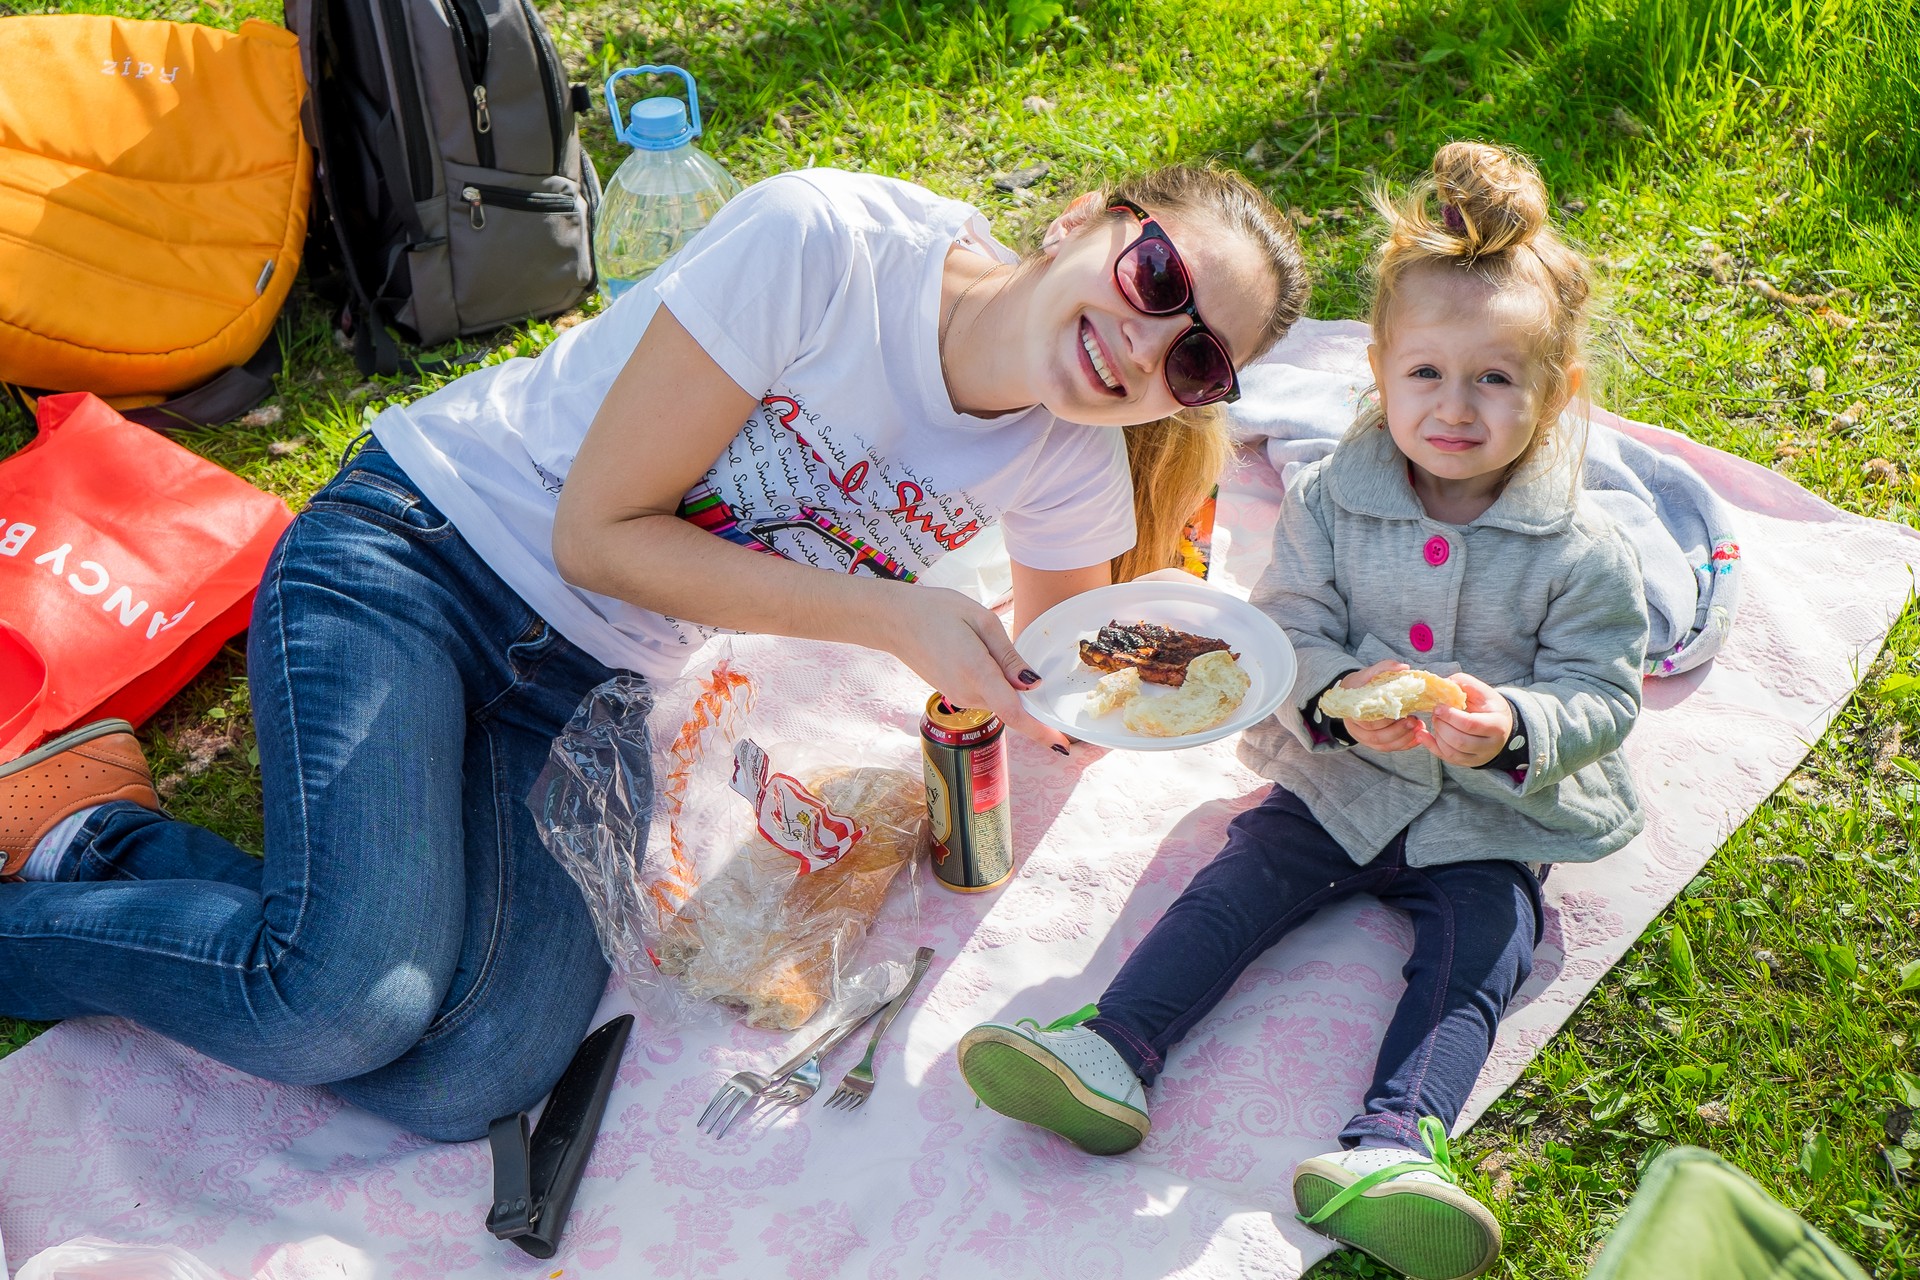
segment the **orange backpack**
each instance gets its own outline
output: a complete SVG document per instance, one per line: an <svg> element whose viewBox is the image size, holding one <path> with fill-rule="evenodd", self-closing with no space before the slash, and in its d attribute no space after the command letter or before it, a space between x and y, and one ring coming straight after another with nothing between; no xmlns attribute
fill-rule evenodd
<svg viewBox="0 0 1920 1280"><path fill-rule="evenodd" d="M299 121L304 85L296 37L285 29L253 19L232 32L191 24L79 15L0 17L0 236L0 382L43 391L88 390L124 406L151 405L194 387L196 393L133 416L154 425L225 421L269 393L279 353L269 334L296 275L305 232L313 165Z"/></svg>

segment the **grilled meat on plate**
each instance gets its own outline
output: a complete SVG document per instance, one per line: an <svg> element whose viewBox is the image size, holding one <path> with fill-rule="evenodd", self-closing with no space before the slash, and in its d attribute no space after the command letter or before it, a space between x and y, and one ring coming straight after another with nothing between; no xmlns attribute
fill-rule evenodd
<svg viewBox="0 0 1920 1280"><path fill-rule="evenodd" d="M1136 668L1143 680L1169 686L1179 686L1185 682L1187 663L1203 653L1226 650L1230 647L1220 639L1187 633L1150 623L1122 624L1115 620L1102 627L1093 640L1082 640L1079 644L1081 662L1104 673Z"/></svg>

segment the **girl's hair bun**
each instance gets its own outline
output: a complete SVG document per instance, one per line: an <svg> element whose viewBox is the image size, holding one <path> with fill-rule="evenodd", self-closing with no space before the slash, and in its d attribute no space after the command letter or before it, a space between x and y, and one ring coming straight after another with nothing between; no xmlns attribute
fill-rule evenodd
<svg viewBox="0 0 1920 1280"><path fill-rule="evenodd" d="M1384 184L1374 187L1370 199L1386 225L1374 262L1374 295L1369 319L1376 343L1390 344L1397 302L1417 273L1444 271L1474 278L1505 296L1529 298L1536 306L1508 314L1530 330L1541 379L1541 402L1554 417L1581 392L1591 300L1590 269L1585 259L1562 238L1550 220L1546 186L1528 158L1493 144L1463 141L1446 144L1434 156L1430 175L1400 195ZM1554 432L1543 421L1515 468ZM1356 424L1356 431L1379 422L1377 405Z"/></svg>
<svg viewBox="0 0 1920 1280"><path fill-rule="evenodd" d="M1546 187L1532 163L1522 156L1485 143L1455 142L1443 146L1435 155L1431 170L1443 228L1459 240L1468 259L1497 253L1529 243L1549 224Z"/></svg>

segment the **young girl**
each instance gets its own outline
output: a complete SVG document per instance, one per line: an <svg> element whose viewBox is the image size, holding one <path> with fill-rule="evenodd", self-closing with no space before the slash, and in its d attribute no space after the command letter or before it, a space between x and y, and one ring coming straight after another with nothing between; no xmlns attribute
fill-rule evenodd
<svg viewBox="0 0 1920 1280"><path fill-rule="evenodd" d="M1567 410L1581 388L1588 269L1547 224L1545 188L1527 161L1489 146L1456 142L1437 153L1431 180L1400 206L1376 198L1390 225L1379 255L1369 357L1379 394L1331 457L1302 471L1286 495L1271 566L1252 598L1286 628L1301 667L1285 717L1249 732L1242 755L1276 784L1262 804L1234 821L1225 848L1166 912L1096 1004L1049 1026L982 1024L960 1041L962 1074L986 1105L1105 1154L1131 1149L1150 1129L1143 1089L1163 1068L1168 1051L1227 993L1248 963L1326 904L1367 892L1412 916L1415 945L1363 1106L1339 1135L1340 1149L1302 1162L1294 1177L1295 1206L1306 1222L1420 1280L1478 1276L1497 1258L1501 1233L1491 1214L1457 1185L1444 1144L1490 1051L1499 1017L1528 974L1541 919L1541 863L1598 859L1625 844L1644 822L1619 749L1637 714L1646 626L1638 564L1622 534L1580 496L1581 430ZM1420 717L1340 722L1316 709L1330 685L1357 686L1411 664L1451 677L1466 705Z"/></svg>

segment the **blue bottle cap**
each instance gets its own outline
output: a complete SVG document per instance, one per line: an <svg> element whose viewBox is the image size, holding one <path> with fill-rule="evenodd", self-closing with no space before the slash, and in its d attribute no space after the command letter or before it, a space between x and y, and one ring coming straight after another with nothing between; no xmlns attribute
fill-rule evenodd
<svg viewBox="0 0 1920 1280"><path fill-rule="evenodd" d="M664 64L650 64L618 71L605 82L604 94L610 118L617 136L634 148L652 151L670 150L689 142L702 133L698 95L692 76L682 68ZM672 97L647 98L633 105L624 127L616 95L616 85L624 78L667 74L679 77L687 88L686 104Z"/></svg>
<svg viewBox="0 0 1920 1280"><path fill-rule="evenodd" d="M664 96L644 99L632 105L625 140L637 148L648 150L669 150L690 141L694 135L684 102L677 98Z"/></svg>

